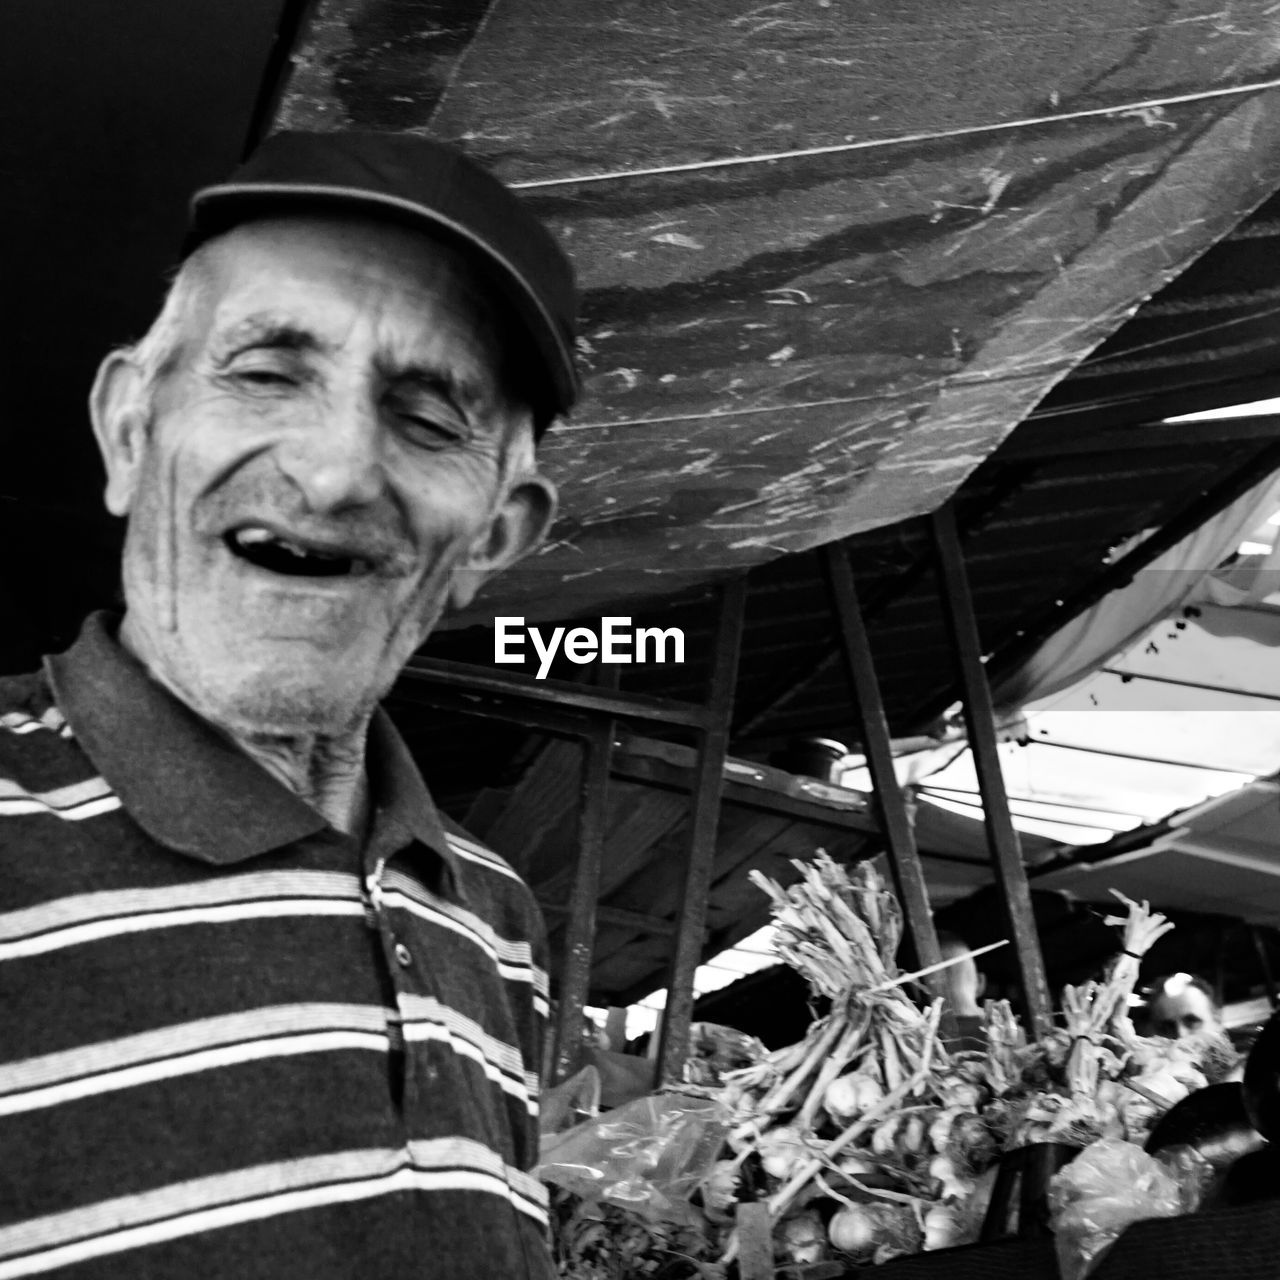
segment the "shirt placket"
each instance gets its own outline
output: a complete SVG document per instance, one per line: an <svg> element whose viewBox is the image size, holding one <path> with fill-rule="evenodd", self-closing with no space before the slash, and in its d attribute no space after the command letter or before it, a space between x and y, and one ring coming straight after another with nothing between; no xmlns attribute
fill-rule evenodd
<svg viewBox="0 0 1280 1280"><path fill-rule="evenodd" d="M404 1070L401 1093L401 1106L406 1129L410 1135L418 1131L423 1086L436 1082L438 1071L431 1059L429 1041L413 1038L414 1000L438 995L433 973L422 942L421 933L413 928L413 917L408 911L390 905L387 900L385 882L388 866L394 863L397 853L384 853L374 856L364 879L365 894L380 939L382 955L394 994L401 1026Z"/></svg>

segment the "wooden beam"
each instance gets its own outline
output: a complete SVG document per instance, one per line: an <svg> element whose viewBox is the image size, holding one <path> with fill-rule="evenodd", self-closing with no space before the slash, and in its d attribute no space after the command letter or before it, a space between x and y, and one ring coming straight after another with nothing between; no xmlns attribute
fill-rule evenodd
<svg viewBox="0 0 1280 1280"><path fill-rule="evenodd" d="M1018 835L1014 827L999 761L991 696L953 510L949 503L929 517L937 559L943 607L955 653L963 697L964 714L982 798L988 844L1001 893L1011 939L1015 945L1032 1038L1040 1038L1052 1028L1052 1007Z"/></svg>
<svg viewBox="0 0 1280 1280"><path fill-rule="evenodd" d="M890 735L869 640L859 606L856 583L845 549L838 543L823 548L823 566L840 640L843 662L860 723L864 755L873 783L873 796L886 846L894 887L909 929L920 968L936 965L942 959L913 827L895 771ZM942 973L935 973L925 981L934 996L945 996L946 982Z"/></svg>
<svg viewBox="0 0 1280 1280"><path fill-rule="evenodd" d="M718 821L741 644L746 593L746 576L731 580L722 590L709 693L706 704L707 726L701 736L680 919L669 970L667 1006L662 1021L659 1049L659 1083L680 1082L687 1053L694 997L693 978L701 959L707 919L707 903L714 867Z"/></svg>

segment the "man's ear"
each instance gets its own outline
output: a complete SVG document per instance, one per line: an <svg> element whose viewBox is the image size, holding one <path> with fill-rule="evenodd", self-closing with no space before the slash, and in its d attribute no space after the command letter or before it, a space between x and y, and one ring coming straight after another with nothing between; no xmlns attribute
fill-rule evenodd
<svg viewBox="0 0 1280 1280"><path fill-rule="evenodd" d="M495 511L487 527L473 543L465 560L454 568L449 585L448 604L454 612L469 606L485 579L516 562L541 542L554 518L557 506L557 492L551 481L531 471L517 478Z"/></svg>
<svg viewBox="0 0 1280 1280"><path fill-rule="evenodd" d="M128 352L116 351L108 355L100 366L89 399L90 418L107 475L104 503L112 514L123 517L131 509L148 443L149 421L141 371Z"/></svg>

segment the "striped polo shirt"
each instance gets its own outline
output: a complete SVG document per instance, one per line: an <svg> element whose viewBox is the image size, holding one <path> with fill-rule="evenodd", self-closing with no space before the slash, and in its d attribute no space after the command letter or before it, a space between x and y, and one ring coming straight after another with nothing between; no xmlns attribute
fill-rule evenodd
<svg viewBox="0 0 1280 1280"><path fill-rule="evenodd" d="M406 748L383 713L371 725L368 752L373 818L366 847L342 833L148 677L95 615L73 647L34 675L0 680L0 1280L21 1276L307 1280L550 1277L545 1190L528 1172L537 1158L537 1070L548 1005L543 933L534 899L506 863L437 815Z"/></svg>

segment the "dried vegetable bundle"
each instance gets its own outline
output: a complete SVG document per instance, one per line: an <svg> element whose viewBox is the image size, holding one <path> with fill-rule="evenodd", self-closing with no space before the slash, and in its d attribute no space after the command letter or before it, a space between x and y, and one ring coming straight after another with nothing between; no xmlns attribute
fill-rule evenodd
<svg viewBox="0 0 1280 1280"><path fill-rule="evenodd" d="M902 929L898 904L870 863L848 870L820 851L811 862L795 862L801 878L788 889L755 872L752 879L772 898L777 955L803 975L816 995L830 999L831 1011L813 1025L805 1039L728 1076L721 1099L732 1108L731 1158L719 1162L703 1194L708 1213L729 1225L729 1209L736 1198L764 1198L778 1228L776 1238L785 1259L802 1264L838 1252L857 1260L881 1261L901 1253L956 1243L969 1225L961 1208L977 1176L994 1155L988 1131L979 1113L985 1069L970 1055L949 1056L939 1041L940 1001L923 1008L913 1001L894 959ZM731 1261L738 1247L731 1228L724 1257Z"/></svg>
<svg viewBox="0 0 1280 1280"><path fill-rule="evenodd" d="M1147 906L1116 895L1125 909L1105 921L1121 930L1121 948L1102 981L1064 990L1063 1025L1031 1045L1006 1000L986 1003L985 1050L948 1053L938 1041L939 1003L920 1008L895 962L902 921L896 901L869 863L846 870L820 851L811 862L796 863L801 879L787 890L757 874L752 878L772 899L777 955L805 977L815 994L831 999L831 1012L813 1025L805 1039L728 1076L720 1098L733 1109L732 1156L718 1164L703 1188L704 1208L727 1231L725 1260L736 1256L731 1215L735 1200L758 1198L769 1204L780 1260L799 1264L829 1258L866 1263L976 1239L988 1203L994 1162L1009 1149L1044 1140L1084 1145L1104 1136L1140 1141L1163 1109L1206 1082L1195 1057L1202 1049L1137 1036L1127 1013L1143 954L1173 926Z"/></svg>
<svg viewBox="0 0 1280 1280"><path fill-rule="evenodd" d="M1169 1106L1207 1082L1200 1063L1206 1046L1138 1037L1129 1016L1129 1002L1137 980L1141 959L1155 941L1174 927L1161 915L1113 890L1126 911L1106 917L1105 922L1122 930L1121 950L1108 967L1105 979L1063 988L1062 1026L1049 1032L1040 1042L1006 1057L999 1072L988 1073L994 1099L986 1114L994 1132L1005 1149L1045 1141L1083 1146L1100 1138L1123 1138L1142 1143L1153 1120ZM988 1033L994 1058L993 1014L988 1012Z"/></svg>
<svg viewBox="0 0 1280 1280"><path fill-rule="evenodd" d="M1102 980L1064 989L1062 1024L1030 1046L1007 1001L986 1003L984 1049L949 1053L939 1039L941 1001L921 1005L911 983L923 974L902 974L894 961L903 926L898 904L870 863L845 869L820 850L810 861L794 861L800 878L788 888L755 872L752 878L771 899L776 951L831 1008L799 1043L762 1055L748 1066L707 1076L702 1058L687 1090L719 1105L714 1123L729 1134L717 1160L713 1141L681 1220L679 1240L649 1212L646 1220L613 1204L604 1212L571 1198L560 1203L560 1276L577 1280L628 1280L635 1275L716 1280L736 1275L738 1203L751 1200L767 1205L779 1267L799 1268L825 1260L858 1265L977 1239L997 1161L1009 1149L1044 1141L1086 1145L1102 1137L1141 1142L1154 1118L1189 1091L1204 1085L1203 1046L1138 1037L1127 1014L1142 955L1172 926L1162 916L1117 894L1125 910L1106 921L1122 930L1122 948ZM734 1053L746 1052L742 1037L731 1045Z"/></svg>

